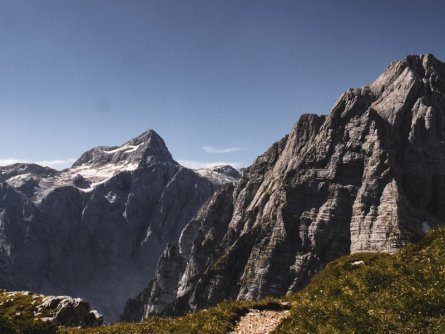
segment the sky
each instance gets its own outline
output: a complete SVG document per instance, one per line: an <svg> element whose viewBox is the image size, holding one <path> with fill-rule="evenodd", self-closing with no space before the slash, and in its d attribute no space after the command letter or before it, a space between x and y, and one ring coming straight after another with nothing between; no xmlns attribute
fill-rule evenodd
<svg viewBox="0 0 445 334"><path fill-rule="evenodd" d="M230 163L236 166L248 166L273 143L284 136L303 113L328 114L342 92L352 87L359 87L374 80L393 61L411 54L431 53L445 62L445 1L415 0L317 0L142 0L0 0L0 166L17 161L34 162L60 169L67 167L85 151L99 145L119 145L149 129L153 129L162 136L174 158L185 165L196 168L221 163Z"/></svg>

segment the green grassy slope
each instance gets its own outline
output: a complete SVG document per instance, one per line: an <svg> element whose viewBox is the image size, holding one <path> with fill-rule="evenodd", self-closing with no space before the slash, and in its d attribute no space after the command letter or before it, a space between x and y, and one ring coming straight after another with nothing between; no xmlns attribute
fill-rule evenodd
<svg viewBox="0 0 445 334"><path fill-rule="evenodd" d="M277 310L283 308L277 299L270 298L259 301L253 302L248 301L242 302L224 302L215 307L200 311L181 317L162 318L158 317L154 317L140 323L122 323L109 326L100 327L85 329L66 328L60 330L61 333L68 334L103 334L107 333L116 334L176 334L224 334L229 332L234 329L237 320L251 308L260 309L273 309Z"/></svg>
<svg viewBox="0 0 445 334"><path fill-rule="evenodd" d="M291 317L283 322L275 334L294 333L445 333L445 228L431 232L418 244L409 246L395 254L360 254L344 257L329 264L325 270L316 275L307 288L293 296L294 306L291 312ZM356 261L364 261L362 265L352 265Z"/></svg>

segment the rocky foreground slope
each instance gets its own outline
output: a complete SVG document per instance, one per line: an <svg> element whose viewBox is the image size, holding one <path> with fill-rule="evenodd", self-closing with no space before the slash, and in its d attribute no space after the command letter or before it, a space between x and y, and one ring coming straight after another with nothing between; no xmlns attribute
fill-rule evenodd
<svg viewBox="0 0 445 334"><path fill-rule="evenodd" d="M175 162L161 138L151 129L121 146L111 147L97 147L85 153L69 169L58 171L32 164L17 164L0 168L0 288L11 290L30 290L46 294L80 296L85 298L109 320L115 319L121 312L126 300L140 291L153 274L159 257L167 243L178 240L181 230L192 218L203 204L220 185Z"/></svg>
<svg viewBox="0 0 445 334"><path fill-rule="evenodd" d="M271 295L289 294L303 287L314 274L330 261L347 254L368 251L381 251L392 252L408 242L419 239L428 229L445 222L445 65L431 55L414 56L392 63L376 81L359 89L351 89L340 97L329 116L303 115L288 135L276 143L247 169L238 184L226 186L201 208L197 216L183 230L179 242L168 246L162 255L154 278L140 295L128 302L123 316L123 320L139 320L154 314L177 314L213 305L225 299L256 299Z"/></svg>

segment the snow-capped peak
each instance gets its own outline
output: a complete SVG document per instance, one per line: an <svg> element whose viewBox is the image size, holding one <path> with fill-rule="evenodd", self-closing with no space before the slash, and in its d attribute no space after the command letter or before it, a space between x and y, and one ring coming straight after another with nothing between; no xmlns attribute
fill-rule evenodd
<svg viewBox="0 0 445 334"><path fill-rule="evenodd" d="M131 171L158 163L168 163L177 164L173 159L162 138L153 130L149 130L119 146L99 146L84 153L70 168L60 171L53 170L36 165L26 164L17 164L0 168L0 182L6 181L12 186L26 193L36 201L44 197L48 192L57 187L66 186L75 186L80 190L86 192L92 191L97 186L105 182L120 172Z"/></svg>

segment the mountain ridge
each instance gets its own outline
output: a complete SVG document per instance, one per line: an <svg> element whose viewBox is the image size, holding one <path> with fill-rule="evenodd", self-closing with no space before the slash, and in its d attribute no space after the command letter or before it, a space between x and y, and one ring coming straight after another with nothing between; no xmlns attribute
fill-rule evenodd
<svg viewBox="0 0 445 334"><path fill-rule="evenodd" d="M408 56L404 60L392 63L376 81L357 89L352 89L342 94L329 116L303 115L289 134L262 155L246 170L238 183L224 187L213 196L184 229L178 244L169 246L160 260L154 278L139 296L128 302L123 316L124 320L139 320L157 314L179 314L214 305L225 299L244 300L291 293L306 285L309 279L329 261L351 253L374 251L393 252L408 242L418 240L429 228L439 225L445 218L445 198L442 193L445 183L445 65L429 54L418 56Z"/></svg>
<svg viewBox="0 0 445 334"><path fill-rule="evenodd" d="M110 321L117 317L128 298L138 292L153 273L158 258L166 244L177 240L182 229L200 207L220 185L179 164L173 159L162 138L153 130L149 130L119 146L100 146L86 152L69 168L59 171L34 164L17 164L0 167L0 258L0 287L10 290L30 290L52 295L69 295L85 298Z"/></svg>

